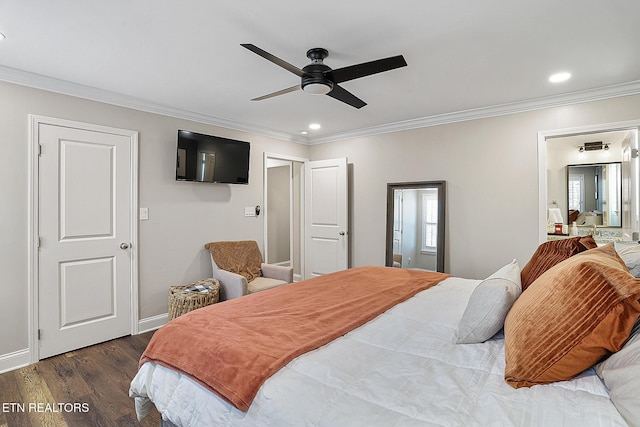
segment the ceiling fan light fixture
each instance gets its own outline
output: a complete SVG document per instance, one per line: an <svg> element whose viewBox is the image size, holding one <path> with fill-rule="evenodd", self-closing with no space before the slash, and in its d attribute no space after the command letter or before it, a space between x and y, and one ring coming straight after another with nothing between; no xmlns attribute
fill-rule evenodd
<svg viewBox="0 0 640 427"><path fill-rule="evenodd" d="M321 82L313 82L305 84L301 88L307 93L318 95L324 95L328 93L332 90L332 86L329 84Z"/></svg>

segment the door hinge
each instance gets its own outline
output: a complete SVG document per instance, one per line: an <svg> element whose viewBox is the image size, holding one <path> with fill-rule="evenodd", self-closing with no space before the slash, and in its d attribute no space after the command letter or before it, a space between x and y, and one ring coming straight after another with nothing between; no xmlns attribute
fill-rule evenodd
<svg viewBox="0 0 640 427"><path fill-rule="evenodd" d="M38 236L37 241L37 248L40 248L41 246L42 240L41 236Z"/></svg>
<svg viewBox="0 0 640 427"><path fill-rule="evenodd" d="M41 340L42 334L42 330L40 329L39 328L37 332L38 340Z"/></svg>
<svg viewBox="0 0 640 427"><path fill-rule="evenodd" d="M42 154L42 145L40 144L38 144L38 156L41 156Z"/></svg>

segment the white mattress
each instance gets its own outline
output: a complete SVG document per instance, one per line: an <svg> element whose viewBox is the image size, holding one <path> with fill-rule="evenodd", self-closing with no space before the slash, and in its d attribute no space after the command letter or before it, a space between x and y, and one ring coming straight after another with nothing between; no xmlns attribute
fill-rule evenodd
<svg viewBox="0 0 640 427"><path fill-rule="evenodd" d="M241 412L187 377L152 363L143 365L131 384L130 395L136 398L138 417L143 417L153 401L165 420L180 426L433 426L623 426L627 425L610 400L606 387L591 369L574 380L529 388L513 389L504 382L504 345L500 334L484 344L454 344L454 336L469 296L479 281L451 278L395 307L370 322L325 346L297 358L265 382L247 413Z"/></svg>

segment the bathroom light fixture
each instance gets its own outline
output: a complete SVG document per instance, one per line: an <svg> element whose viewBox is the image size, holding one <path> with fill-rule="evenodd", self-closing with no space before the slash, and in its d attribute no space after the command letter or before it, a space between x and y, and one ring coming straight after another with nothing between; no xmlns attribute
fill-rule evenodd
<svg viewBox="0 0 640 427"><path fill-rule="evenodd" d="M549 81L553 83L558 83L566 81L571 78L571 74L568 72L560 72L554 74L549 77Z"/></svg>
<svg viewBox="0 0 640 427"><path fill-rule="evenodd" d="M583 144L584 145L578 147L578 151L581 153L585 151L608 150L609 150L609 144L607 143L603 143L602 141L599 141L595 142L587 142Z"/></svg>

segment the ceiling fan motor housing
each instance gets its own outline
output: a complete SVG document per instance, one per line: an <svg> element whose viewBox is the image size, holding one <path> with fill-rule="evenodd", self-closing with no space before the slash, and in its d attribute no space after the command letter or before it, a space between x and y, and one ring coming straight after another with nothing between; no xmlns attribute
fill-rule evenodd
<svg viewBox="0 0 640 427"><path fill-rule="evenodd" d="M301 81L301 87L304 91L306 86L313 85L321 85L326 86L328 90L315 91L317 90L310 91L308 87L307 92L325 94L329 92L333 89L334 84L330 77L331 68L323 63L324 58L328 57L328 51L323 48L312 48L307 53L307 57L312 60L312 63L302 68L303 74Z"/></svg>

